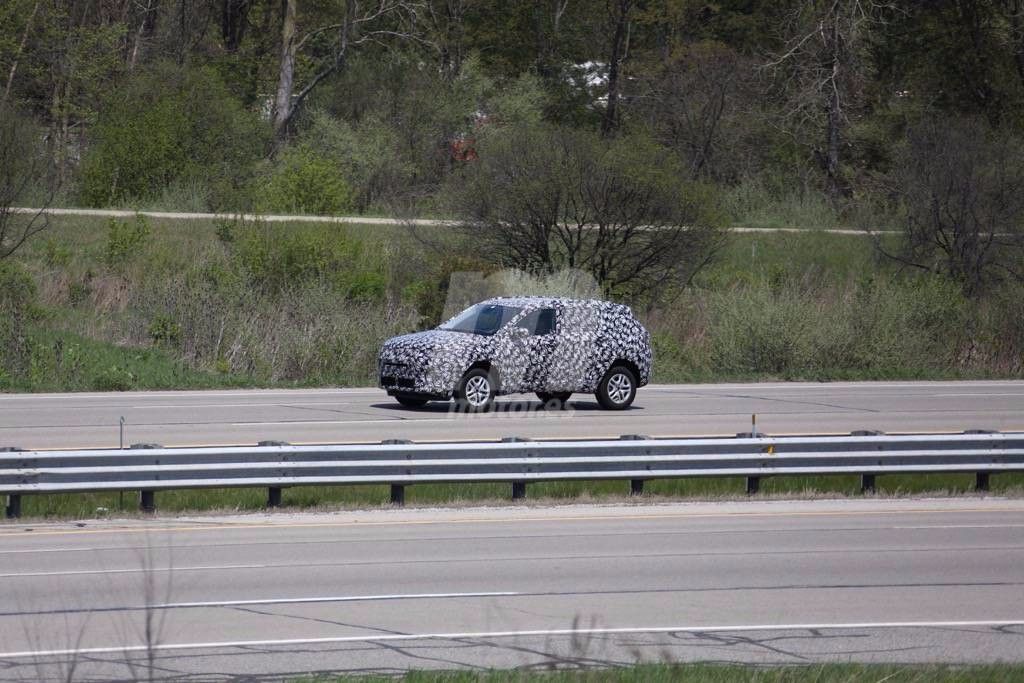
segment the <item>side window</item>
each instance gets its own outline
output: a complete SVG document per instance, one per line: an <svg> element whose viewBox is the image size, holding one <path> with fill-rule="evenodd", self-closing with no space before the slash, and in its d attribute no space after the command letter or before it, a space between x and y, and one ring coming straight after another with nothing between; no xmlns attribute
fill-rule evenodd
<svg viewBox="0 0 1024 683"><path fill-rule="evenodd" d="M556 309L546 308L532 311L523 318L519 326L527 329L531 335L545 335L554 333L556 322Z"/></svg>

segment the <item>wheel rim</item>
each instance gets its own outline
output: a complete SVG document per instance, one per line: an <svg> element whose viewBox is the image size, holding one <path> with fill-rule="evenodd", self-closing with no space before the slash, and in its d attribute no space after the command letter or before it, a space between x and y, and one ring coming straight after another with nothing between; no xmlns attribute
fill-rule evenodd
<svg viewBox="0 0 1024 683"><path fill-rule="evenodd" d="M619 404L624 403L629 397L632 391L632 381L625 373L616 373L608 380L607 391L609 397L614 403Z"/></svg>
<svg viewBox="0 0 1024 683"><path fill-rule="evenodd" d="M468 380L465 390L466 399L470 405L479 406L485 405L490 396L491 392L490 384L487 378L482 376L474 376Z"/></svg>

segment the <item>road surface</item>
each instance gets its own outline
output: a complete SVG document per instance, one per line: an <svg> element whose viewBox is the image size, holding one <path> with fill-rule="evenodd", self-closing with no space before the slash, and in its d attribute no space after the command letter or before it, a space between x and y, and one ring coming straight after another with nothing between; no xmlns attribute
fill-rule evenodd
<svg viewBox="0 0 1024 683"><path fill-rule="evenodd" d="M969 497L955 500L698 503L649 506L592 506L348 512L316 516L278 515L162 520L0 526L0 679L63 679L74 665L77 679L259 675L270 677L330 671L393 672L414 668L543 667L568 664L609 665L662 660L772 663L861 662L981 662L1024 661L1024 501Z"/></svg>
<svg viewBox="0 0 1024 683"><path fill-rule="evenodd" d="M972 429L1024 431L1024 381L993 381L987 382L797 383L654 385L640 389L633 409L621 412L600 411L592 395L574 397L569 411L545 412L534 396L500 399L496 412L480 415L451 414L449 404L433 403L418 411L403 408L377 388L345 389L45 394L0 394L0 445L27 449L115 447L120 446L119 418L126 418L124 444L147 442L169 446L251 444L264 440L310 443L372 442L387 439L426 441L497 439L508 435L535 438L615 438L623 434L643 434L654 437L712 435L728 435L751 430L751 416L756 413L758 430L768 434L843 433L866 428L891 432L945 432Z"/></svg>

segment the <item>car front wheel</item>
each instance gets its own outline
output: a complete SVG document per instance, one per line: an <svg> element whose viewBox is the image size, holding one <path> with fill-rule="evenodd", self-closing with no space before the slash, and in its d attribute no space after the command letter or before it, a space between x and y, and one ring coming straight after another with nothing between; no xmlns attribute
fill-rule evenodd
<svg viewBox="0 0 1024 683"><path fill-rule="evenodd" d="M455 400L460 409L469 412L483 412L490 409L494 400L496 388L496 384L490 372L482 368L476 368L466 372L455 391Z"/></svg>
<svg viewBox="0 0 1024 683"><path fill-rule="evenodd" d="M616 365L609 369L599 384L595 395L600 405L604 408L610 410L623 410L628 408L632 403L636 395L637 383L636 375L630 368L620 365Z"/></svg>

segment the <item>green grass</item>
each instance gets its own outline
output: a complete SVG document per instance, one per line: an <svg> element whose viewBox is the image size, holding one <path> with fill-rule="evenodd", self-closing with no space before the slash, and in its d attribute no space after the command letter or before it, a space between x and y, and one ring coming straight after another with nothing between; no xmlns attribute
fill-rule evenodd
<svg viewBox="0 0 1024 683"><path fill-rule="evenodd" d="M377 348L385 337L417 328L418 306L441 291L439 257L397 226L278 224L267 225L269 250L245 252L219 221L151 219L143 240L113 249L109 219L57 216L50 229L17 257L38 282L40 315L30 329L36 368L4 361L10 350L0 348L0 390L38 391L276 386L364 386L372 383ZM669 304L643 314L655 345L654 382L1020 378L1024 373L1020 286L978 302L967 302L950 283L901 273L877 255L869 238L810 230L797 233L735 233L715 261ZM320 274L297 286L270 294L248 280L253 269L291 283L291 270L315 266ZM316 249L337 237L356 246L351 257ZM74 348L79 356L72 372L54 347ZM301 234L286 258L278 235ZM344 298L362 287L372 288L368 302ZM428 227L419 232L430 241L451 231ZM325 267L320 258L342 259Z"/></svg>
<svg viewBox="0 0 1024 683"><path fill-rule="evenodd" d="M126 491L122 493L38 495L27 495L22 497L22 513L25 518L89 518L108 515L133 514L137 512L137 491ZM205 511L250 512L263 509L267 499L266 488L163 491L156 492L156 507L163 514ZM369 508L389 505L390 488L386 486L312 486L284 489L282 502L285 509L304 510L319 508ZM406 504L412 506L511 503L509 484L426 484L406 487ZM655 502L679 500L713 500L732 497L745 498L745 480L741 478L654 480L646 482L642 502ZM629 481L599 481L595 482L548 482L529 484L524 504L615 501L628 499ZM761 479L760 495L783 497L860 496L860 479L856 476L780 477ZM973 475L925 474L880 476L876 478L877 497L921 494L958 495L973 491ZM1024 490L1024 472L991 476L991 493L998 495L1020 495Z"/></svg>
<svg viewBox="0 0 1024 683"><path fill-rule="evenodd" d="M9 376L0 369L0 390L19 392L115 391L139 390L236 388L256 386L255 380L245 376L197 371L158 348L123 347L107 342L96 341L73 333L54 330L36 324L29 329L27 337L28 346L27 373Z"/></svg>
<svg viewBox="0 0 1024 683"><path fill-rule="evenodd" d="M842 664L771 666L708 664L646 664L629 667L600 670L544 672L528 671L454 672L411 672L399 677L349 676L309 678L298 681L319 683L353 681L368 683L400 682L405 683L516 683L528 681L532 683L665 683L683 681L714 683L1008 683L1024 680L1024 665L1016 664L972 665L879 665Z"/></svg>

